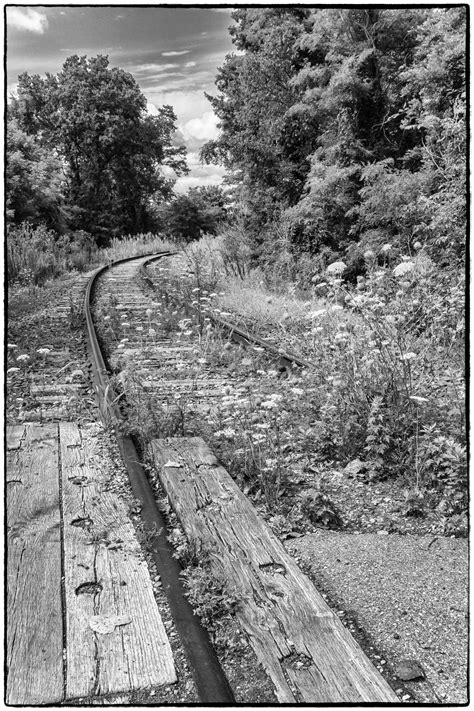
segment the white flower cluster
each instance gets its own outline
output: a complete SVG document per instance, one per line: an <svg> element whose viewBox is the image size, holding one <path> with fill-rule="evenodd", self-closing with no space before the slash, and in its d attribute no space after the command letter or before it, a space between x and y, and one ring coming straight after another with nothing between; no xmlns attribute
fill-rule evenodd
<svg viewBox="0 0 474 711"><path fill-rule="evenodd" d="M331 264L327 267L326 272L330 274L342 274L348 266L343 262L342 261L338 261Z"/></svg>
<svg viewBox="0 0 474 711"><path fill-rule="evenodd" d="M412 261L406 261L397 265L393 270L394 276L398 277L403 276L413 270L415 265Z"/></svg>

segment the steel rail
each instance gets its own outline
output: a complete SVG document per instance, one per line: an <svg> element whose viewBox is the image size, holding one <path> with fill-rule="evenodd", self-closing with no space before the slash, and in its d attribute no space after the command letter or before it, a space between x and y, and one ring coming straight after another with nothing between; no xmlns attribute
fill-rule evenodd
<svg viewBox="0 0 474 711"><path fill-rule="evenodd" d="M170 610L191 670L201 703L234 703L233 693L221 667L208 635L200 623L186 597L180 580L181 566L173 556L173 549L167 538L165 519L158 508L154 494L145 472L139 461L139 457L132 438L124 433L120 426L123 420L100 347L92 318L91 303L95 287L100 276L115 266L137 258L121 259L97 269L92 275L87 285L84 303L84 313L86 322L88 347L92 366L92 374L99 402L100 413L105 424L113 427L120 451L127 471L134 496L141 502L141 517L150 539L150 551L161 579L163 590L167 597ZM168 256L170 251L154 255L153 260Z"/></svg>
<svg viewBox="0 0 474 711"><path fill-rule="evenodd" d="M282 368L298 368L311 367L311 363L288 351L284 351L278 348L268 341L260 337L250 333L240 327L217 316L210 317L214 323L230 332L231 339L235 342L240 343L247 346L253 344L265 349L265 350L278 358L279 363ZM144 261L140 268L141 275L145 282L153 289L155 288L153 280L146 271L148 264L156 259L153 257ZM171 256L177 253L171 253L165 256Z"/></svg>

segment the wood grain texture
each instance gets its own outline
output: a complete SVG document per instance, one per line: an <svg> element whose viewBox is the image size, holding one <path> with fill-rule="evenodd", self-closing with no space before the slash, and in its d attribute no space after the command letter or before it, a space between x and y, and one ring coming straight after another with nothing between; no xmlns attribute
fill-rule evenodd
<svg viewBox="0 0 474 711"><path fill-rule="evenodd" d="M67 634L67 665L66 698L72 698L130 691L150 686L175 683L176 677L171 649L154 597L149 573L124 503L117 495L106 490L105 478L91 441L83 442L79 428L71 423L60 423L64 525L65 583ZM131 622L117 626L112 632L103 634L92 629L93 618L108 618L118 616Z"/></svg>
<svg viewBox="0 0 474 711"><path fill-rule="evenodd" d="M33 705L60 702L63 697L63 650L61 596L61 560L60 537L58 425L26 425L7 427L7 610L6 649L7 679L6 700L8 704Z"/></svg>
<svg viewBox="0 0 474 711"><path fill-rule="evenodd" d="M216 575L227 580L240 601L236 614L256 654L274 683L278 700L282 703L334 703L399 702L397 697L311 583L260 518L251 504L200 438L153 440L152 448L164 487L189 539L207 556ZM167 463L183 466L166 466Z"/></svg>

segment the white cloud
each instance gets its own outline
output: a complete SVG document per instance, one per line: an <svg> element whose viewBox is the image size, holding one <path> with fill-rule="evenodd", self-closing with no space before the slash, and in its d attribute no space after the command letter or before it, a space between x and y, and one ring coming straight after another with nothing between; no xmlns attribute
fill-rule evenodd
<svg viewBox="0 0 474 711"><path fill-rule="evenodd" d="M7 8L7 21L8 25L17 29L36 33L43 34L48 27L48 21L45 14L29 8L12 7L14 8Z"/></svg>
<svg viewBox="0 0 474 711"><path fill-rule="evenodd" d="M215 172L211 174L200 176L196 175L196 176L191 175L180 177L178 178L174 187L175 192L180 193L186 193L190 188L202 186L217 186L222 185L224 174L218 166L211 166Z"/></svg>
<svg viewBox="0 0 474 711"><path fill-rule="evenodd" d="M173 51L163 52L161 53L163 57L178 56L184 55L189 53L191 51L189 50L184 50L180 51Z"/></svg>
<svg viewBox="0 0 474 711"><path fill-rule="evenodd" d="M148 63L143 64L133 65L127 67L127 70L133 73L143 73L152 72L157 73L166 71L172 69L178 68L181 66L179 64L171 63L166 64Z"/></svg>
<svg viewBox="0 0 474 711"><path fill-rule="evenodd" d="M213 139L217 138L219 132L217 128L218 119L212 111L207 111L198 118L194 118L188 121L183 125L179 127L185 139L185 140L196 139L201 141Z"/></svg>
<svg viewBox="0 0 474 711"><path fill-rule="evenodd" d="M180 89L171 88L166 90L162 83L157 83L155 86L142 89L149 100L158 107L167 104L172 105L178 118L178 123L181 125L194 118L203 114L209 110L209 102L201 89L197 89L190 91L184 91ZM139 82L143 87L143 82Z"/></svg>
<svg viewBox="0 0 474 711"><path fill-rule="evenodd" d="M152 116L158 116L159 112L156 106L152 103L147 100L147 105L146 110L147 108L147 113Z"/></svg>
<svg viewBox="0 0 474 711"><path fill-rule="evenodd" d="M185 64L185 68L189 68L194 67L198 64L194 61L190 61Z"/></svg>

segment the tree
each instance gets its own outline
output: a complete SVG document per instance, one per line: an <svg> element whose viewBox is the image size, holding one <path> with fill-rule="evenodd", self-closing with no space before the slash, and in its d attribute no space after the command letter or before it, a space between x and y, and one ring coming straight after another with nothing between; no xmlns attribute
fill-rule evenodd
<svg viewBox="0 0 474 711"><path fill-rule="evenodd" d="M209 162L217 160L234 172L240 186L240 198L251 221L253 230L257 236L262 225L278 216L282 208L295 203L299 199L309 167L307 156L314 148L315 125L307 115L292 110L300 93L291 83L299 63L298 53L295 49L295 42L300 33L307 10L283 8L253 9L237 9L232 15L237 24L231 31L237 49L244 51L244 55L230 55L217 75L216 84L219 93L216 97L207 96L220 120L221 138L207 144L202 151L202 157Z"/></svg>
<svg viewBox="0 0 474 711"><path fill-rule="evenodd" d="M166 205L162 209L160 214L162 229L174 239L189 242L199 238L202 234L217 234L218 229L227 218L226 198L222 189L217 186L201 186L189 189L188 194L178 195Z"/></svg>
<svg viewBox="0 0 474 711"><path fill-rule="evenodd" d="M38 143L33 136L30 136L21 130L16 119L9 116L7 120L6 145L6 200L7 220L18 224L24 221L37 225L43 223L59 232L64 232L66 221L64 205L64 172L62 163L56 155Z"/></svg>
<svg viewBox="0 0 474 711"><path fill-rule="evenodd" d="M108 58L100 55L94 58L72 56L67 59L57 76L47 74L45 78L23 74L19 77L18 98L14 103L13 110L23 130L37 137L44 146L57 151L66 164L66 199L72 210L72 227L93 233L99 242L106 241L110 236L147 229L148 209L150 201L170 196L172 184L160 171L161 165L171 166L179 176L187 171L184 159L184 149L172 146L176 118L171 107L165 106L153 117L146 114L146 100L131 74L117 68L109 68Z"/></svg>

